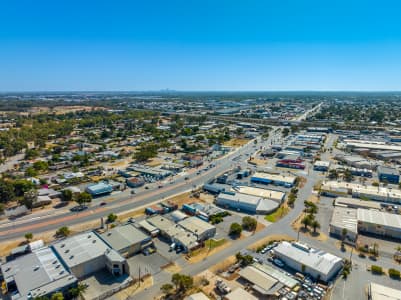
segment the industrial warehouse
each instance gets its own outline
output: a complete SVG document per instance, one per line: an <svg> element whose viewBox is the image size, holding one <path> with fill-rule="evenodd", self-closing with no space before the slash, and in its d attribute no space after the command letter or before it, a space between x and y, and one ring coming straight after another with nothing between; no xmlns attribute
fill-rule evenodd
<svg viewBox="0 0 401 300"><path fill-rule="evenodd" d="M358 184L352 183L332 181L326 181L321 184L320 191L322 195L335 197L342 196L342 197L350 195L357 198L365 198L369 200L397 203L400 204L401 202L401 191L396 189L391 189L386 187L366 186Z"/></svg>
<svg viewBox="0 0 401 300"><path fill-rule="evenodd" d="M397 239L401 239L401 216L399 215L386 212L375 209L355 208L336 206L333 213L329 228L330 234L341 238L344 230L346 230L346 242L355 243L357 238L357 233L365 233Z"/></svg>
<svg viewBox="0 0 401 300"><path fill-rule="evenodd" d="M296 181L296 177L287 175L287 176L277 174L273 174L261 172L256 172L251 178L251 182L266 184L271 184L288 187L292 187L294 186Z"/></svg>
<svg viewBox="0 0 401 300"><path fill-rule="evenodd" d="M52 249L48 247L44 247L33 252L1 265L1 272L4 278L6 291L13 294L12 300L34 299L38 297L43 297L48 296L58 291L66 291L70 288L76 286L78 281L76 277L68 271Z"/></svg>
<svg viewBox="0 0 401 300"><path fill-rule="evenodd" d="M113 275L118 276L127 273L127 269L125 259L103 241L98 235L93 232L89 232L76 235L56 243L52 247L63 262L74 275L79 278L82 278L102 269L107 268Z"/></svg>
<svg viewBox="0 0 401 300"><path fill-rule="evenodd" d="M274 251L275 256L282 260L286 265L299 272L306 273L316 279L327 282L336 276L341 269L343 265L342 259L329 253L316 249L310 248L309 246L299 243L294 242L292 243L284 241L277 246Z"/></svg>
<svg viewBox="0 0 401 300"><path fill-rule="evenodd" d="M256 196L231 192L222 192L217 196L216 200L216 204L222 207L254 214L267 214L274 211L279 207L279 203L275 201Z"/></svg>

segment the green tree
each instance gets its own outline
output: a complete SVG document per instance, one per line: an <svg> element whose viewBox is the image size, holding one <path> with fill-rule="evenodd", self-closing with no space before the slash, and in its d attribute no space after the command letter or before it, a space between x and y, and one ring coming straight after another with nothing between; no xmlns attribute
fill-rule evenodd
<svg viewBox="0 0 401 300"><path fill-rule="evenodd" d="M36 189L32 189L27 191L24 193L23 201L22 201L23 203L27 208L32 210L34 205L37 200L38 196L37 190Z"/></svg>
<svg viewBox="0 0 401 300"><path fill-rule="evenodd" d="M308 226L310 226L312 222L312 219L310 215L306 215L301 221L301 224L303 224L306 231L308 228Z"/></svg>
<svg viewBox="0 0 401 300"><path fill-rule="evenodd" d="M69 189L65 189L61 191L61 200L64 201L72 201L73 197L73 194L71 190Z"/></svg>
<svg viewBox="0 0 401 300"><path fill-rule="evenodd" d="M184 292L191 288L193 285L193 278L190 276L183 274L176 273L172 275L172 279L171 280L172 282L175 286L177 291L182 292Z"/></svg>
<svg viewBox="0 0 401 300"><path fill-rule="evenodd" d="M156 157L158 152L158 145L154 143L146 143L141 145L134 155L134 159L138 161L146 161L151 158Z"/></svg>
<svg viewBox="0 0 401 300"><path fill-rule="evenodd" d="M35 185L30 181L23 179L18 179L13 182L15 196L19 197L24 195L24 193L30 190L35 188Z"/></svg>
<svg viewBox="0 0 401 300"><path fill-rule="evenodd" d="M34 149L27 149L25 153L25 158L26 160L30 160L35 158L39 156L40 154L38 150Z"/></svg>
<svg viewBox="0 0 401 300"><path fill-rule="evenodd" d="M161 287L161 290L163 293L167 295L171 293L174 287L172 284L168 283L165 284L164 283Z"/></svg>
<svg viewBox="0 0 401 300"><path fill-rule="evenodd" d="M51 297L50 300L64 300L64 297L62 293L60 292L56 292L58 293L54 293Z"/></svg>
<svg viewBox="0 0 401 300"><path fill-rule="evenodd" d="M242 228L241 224L235 222L230 225L230 227L229 234L233 236L240 236L241 232L242 232Z"/></svg>
<svg viewBox="0 0 401 300"><path fill-rule="evenodd" d="M25 176L30 177L34 177L38 175L38 171L36 170L32 167L28 167L25 171Z"/></svg>
<svg viewBox="0 0 401 300"><path fill-rule="evenodd" d="M31 233L25 233L24 238L25 236L26 242L30 243L29 242L33 239L33 234Z"/></svg>
<svg viewBox="0 0 401 300"><path fill-rule="evenodd" d="M257 221L256 219L249 216L244 216L242 220L242 225L243 229L248 230L246 231L251 231L255 230L257 225Z"/></svg>
<svg viewBox="0 0 401 300"><path fill-rule="evenodd" d="M14 189L12 182L1 179L0 182L0 202L6 203L13 200L15 196Z"/></svg>
<svg viewBox="0 0 401 300"><path fill-rule="evenodd" d="M60 227L56 232L56 236L63 237L67 237L71 233L69 228L66 226L62 226L64 227Z"/></svg>
<svg viewBox="0 0 401 300"><path fill-rule="evenodd" d="M48 163L45 161L38 161L33 164L33 168L37 171L47 171L48 169Z"/></svg>
<svg viewBox="0 0 401 300"><path fill-rule="evenodd" d="M87 289L87 285L80 283L77 286L77 287L70 288L68 292L69 292L69 295L73 298L82 298L82 297L84 293Z"/></svg>
<svg viewBox="0 0 401 300"><path fill-rule="evenodd" d="M92 195L86 192L82 192L77 196L75 201L80 205L78 206L82 206L86 204L91 202L92 200Z"/></svg>
<svg viewBox="0 0 401 300"><path fill-rule="evenodd" d="M316 233L316 229L319 229L321 225L320 224L317 220L313 220L311 223L312 229L313 227L313 232Z"/></svg>
<svg viewBox="0 0 401 300"><path fill-rule="evenodd" d="M110 223L112 223L116 221L118 217L117 216L116 214L112 213L110 213L107 218L107 222Z"/></svg>

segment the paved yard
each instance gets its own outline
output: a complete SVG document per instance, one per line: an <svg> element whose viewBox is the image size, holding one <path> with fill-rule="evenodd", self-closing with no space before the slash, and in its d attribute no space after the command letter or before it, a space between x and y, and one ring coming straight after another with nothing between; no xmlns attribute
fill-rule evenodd
<svg viewBox="0 0 401 300"><path fill-rule="evenodd" d="M146 256L141 253L132 257L127 260L129 267L130 271L130 275L134 278L139 277L139 273L142 277L145 274L149 274L153 275L161 271L161 267L167 264L169 261L158 253L154 253L150 255Z"/></svg>
<svg viewBox="0 0 401 300"><path fill-rule="evenodd" d="M127 275L116 277L114 276L106 270L101 271L97 272L93 275L83 280L82 279L82 283L87 285L88 287L84 294L85 299L93 299L110 291L114 289L117 289L119 285L123 284L125 281L131 278Z"/></svg>

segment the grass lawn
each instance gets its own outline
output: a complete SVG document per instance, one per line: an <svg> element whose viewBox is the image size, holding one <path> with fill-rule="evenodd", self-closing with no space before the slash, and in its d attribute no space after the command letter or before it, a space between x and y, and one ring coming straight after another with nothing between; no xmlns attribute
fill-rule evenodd
<svg viewBox="0 0 401 300"><path fill-rule="evenodd" d="M288 213L289 209L286 205L282 205L274 212L270 214L265 216L265 220L266 220L273 223L277 221L283 217Z"/></svg>

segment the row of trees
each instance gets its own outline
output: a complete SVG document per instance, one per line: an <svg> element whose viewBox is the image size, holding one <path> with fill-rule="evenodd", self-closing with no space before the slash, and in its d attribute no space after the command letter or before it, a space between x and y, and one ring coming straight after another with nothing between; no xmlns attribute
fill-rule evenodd
<svg viewBox="0 0 401 300"><path fill-rule="evenodd" d="M257 225L257 221L256 219L249 216L245 216L242 220L242 224L235 222L230 225L229 234L233 237L239 237L241 234L243 229L248 231L252 231L256 230Z"/></svg>
<svg viewBox="0 0 401 300"><path fill-rule="evenodd" d="M318 210L318 208L316 204L310 201L306 201L304 202L305 206L305 210L304 211L306 214L300 222L304 225L304 229L307 230L310 225L313 229L313 232L316 233L316 230L321 226L319 222L315 219L315 214L317 214Z"/></svg>

